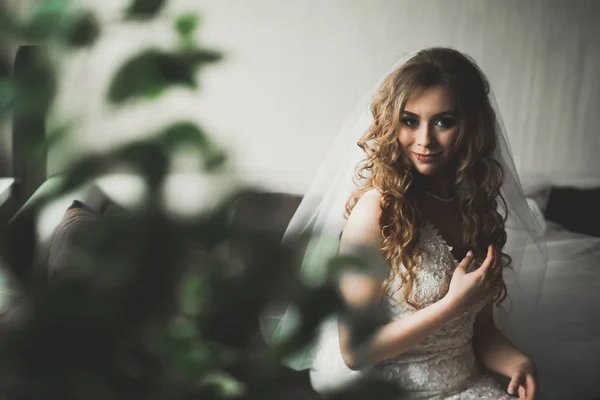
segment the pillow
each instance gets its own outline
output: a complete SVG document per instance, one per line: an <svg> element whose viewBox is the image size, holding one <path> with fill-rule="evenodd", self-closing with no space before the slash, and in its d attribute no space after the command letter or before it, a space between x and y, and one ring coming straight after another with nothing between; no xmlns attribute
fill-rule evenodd
<svg viewBox="0 0 600 400"><path fill-rule="evenodd" d="M100 213L87 206L78 200L74 200L70 207L66 211L61 221L52 234L50 241L47 266L48 276L53 277L64 267L65 263L69 256L70 246L70 242L83 231L89 229L94 226L96 222L100 220Z"/></svg>
<svg viewBox="0 0 600 400"><path fill-rule="evenodd" d="M67 209L62 219L53 232L48 246L40 246L36 249L35 268L50 278L54 277L61 272L66 260L69 256L70 244L71 240L83 230L91 227L95 222L100 220L100 214L78 200L74 200ZM3 268L0 267L0 311L0 331L3 327L16 325L25 318L27 305L26 300L21 294L14 291L8 280L8 275L4 274Z"/></svg>
<svg viewBox="0 0 600 400"><path fill-rule="evenodd" d="M557 223L563 226L570 231L588 235L600 237L600 188L585 189L570 187L552 187L550 191L547 207L544 215L546 219Z"/></svg>
<svg viewBox="0 0 600 400"><path fill-rule="evenodd" d="M520 180L525 196L529 199L533 200L541 211L544 212L546 208L550 190L552 184L547 177L528 175L522 175Z"/></svg>
<svg viewBox="0 0 600 400"><path fill-rule="evenodd" d="M529 206L534 217L537 221L541 227L543 232L545 232L547 227L546 225L546 221L544 218L543 212L536 201L530 198L526 198L527 203Z"/></svg>
<svg viewBox="0 0 600 400"><path fill-rule="evenodd" d="M550 186L545 188L539 188L526 194L527 199L535 203L537 208L543 214L546 210L549 198L550 190Z"/></svg>
<svg viewBox="0 0 600 400"><path fill-rule="evenodd" d="M61 221L54 230L51 237L49 245L47 263L48 273L50 277L56 275L65 264L69 255L69 251L70 241L76 236L83 231L92 228L104 216L120 217L126 214L125 210L109 198L101 189L93 184L85 196L85 202L74 200L70 207L66 211Z"/></svg>

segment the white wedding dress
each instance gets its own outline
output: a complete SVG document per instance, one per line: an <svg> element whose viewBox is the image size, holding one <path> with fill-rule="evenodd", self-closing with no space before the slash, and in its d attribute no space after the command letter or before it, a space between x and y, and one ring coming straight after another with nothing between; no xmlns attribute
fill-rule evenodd
<svg viewBox="0 0 600 400"><path fill-rule="evenodd" d="M374 375L386 381L396 383L403 393L401 399L456 400L497 399L518 399L510 395L490 376L484 373L476 362L472 342L474 321L477 314L492 298L488 298L473 306L460 316L453 319L409 350L397 356L383 361L364 371L352 371L344 364L339 348L337 321L333 319L329 320L322 329L313 366L310 372L311 382L315 390L324 394L342 386L365 374ZM454 269L458 263L451 252L452 247L448 245L430 222L421 230L420 241L422 253L419 257L421 267L417 273L411 298L422 304L428 305L440 300L445 294ZM403 291L401 290L386 298L393 319L399 319L414 312L412 307L399 301ZM470 270L481 265L474 262Z"/></svg>

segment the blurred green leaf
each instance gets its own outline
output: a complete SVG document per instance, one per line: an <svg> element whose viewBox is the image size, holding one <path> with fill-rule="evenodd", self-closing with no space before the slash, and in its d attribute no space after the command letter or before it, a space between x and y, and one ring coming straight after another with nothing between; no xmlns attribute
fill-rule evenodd
<svg viewBox="0 0 600 400"><path fill-rule="evenodd" d="M86 183L90 182L94 178L109 170L110 166L110 157L99 155L88 155L77 161L66 171L66 175L60 186L53 195L59 195L75 189Z"/></svg>
<svg viewBox="0 0 600 400"><path fill-rule="evenodd" d="M44 0L35 2L34 14L42 14L61 15L65 14L68 10L72 0Z"/></svg>
<svg viewBox="0 0 600 400"><path fill-rule="evenodd" d="M36 225L36 216L35 209L28 209L21 213L11 220L3 236L2 250L3 262L8 268L12 275L18 279L23 286L30 287L33 282L35 270L34 260L35 260L37 240Z"/></svg>
<svg viewBox="0 0 600 400"><path fill-rule="evenodd" d="M187 49L178 53L179 56L184 63L193 66L195 69L206 64L213 63L221 60L222 56L220 53L206 49Z"/></svg>
<svg viewBox="0 0 600 400"><path fill-rule="evenodd" d="M0 32L3 36L8 37L13 37L18 35L20 31L20 27L19 22L15 20L15 16L4 7L0 8Z"/></svg>
<svg viewBox="0 0 600 400"><path fill-rule="evenodd" d="M94 15L89 12L80 13L73 15L71 9L71 0L45 0L34 2L30 15L25 21L20 21L13 15L9 13L0 13L0 30L6 35L14 37L19 42L27 42L42 45L58 39L59 43L63 42L70 46L77 48L92 44L99 35L100 31L99 25Z"/></svg>
<svg viewBox="0 0 600 400"><path fill-rule="evenodd" d="M160 140L173 151L179 146L192 146L198 149L201 153L203 157L205 170L209 172L215 171L225 163L226 157L224 150L220 148L213 142L209 138L198 126L191 122L181 122L173 124L169 127L161 134L162 138Z"/></svg>
<svg viewBox="0 0 600 400"><path fill-rule="evenodd" d="M182 69L178 62L169 54L157 51L146 51L125 63L114 76L109 88L108 98L110 102L117 103L121 103L127 100L137 97L153 98L160 94L166 89L169 84L179 84L193 86L194 84L193 77L185 74L189 71Z"/></svg>
<svg viewBox="0 0 600 400"><path fill-rule="evenodd" d="M213 387L216 393L218 393L221 398L230 398L240 396L245 393L245 389L243 384L237 380L230 376L222 372L217 372L206 375L202 380L200 384L203 386L209 386Z"/></svg>
<svg viewBox="0 0 600 400"><path fill-rule="evenodd" d="M0 82L0 117L11 111L14 105L16 96L18 92L15 83L13 79L2 79Z"/></svg>
<svg viewBox="0 0 600 400"><path fill-rule="evenodd" d="M355 310L346 310L338 317L346 322L352 332L352 344L358 346L362 344L366 340L371 337L376 330L390 321L390 317L388 314L388 309L381 305L377 305L364 310L359 313Z"/></svg>
<svg viewBox="0 0 600 400"><path fill-rule="evenodd" d="M6 58L4 54L0 54L0 118L10 109L13 103L16 94L15 85L14 81L11 76L11 71L12 69L10 61Z"/></svg>
<svg viewBox="0 0 600 400"><path fill-rule="evenodd" d="M167 161L165 151L156 143L151 141L143 140L125 145L108 154L90 154L83 157L72 165L66 173L65 178L61 184L59 189L52 195L58 195L70 191L90 182L95 178L105 173L118 166L126 165L134 168L142 173L142 177L145 178L151 190L157 190L166 173L167 167Z"/></svg>
<svg viewBox="0 0 600 400"><path fill-rule="evenodd" d="M100 28L97 20L94 15L90 13L75 16L66 30L65 37L66 43L73 47L78 48L92 45L96 40L100 34Z"/></svg>
<svg viewBox="0 0 600 400"><path fill-rule="evenodd" d="M47 50L40 46L28 45L20 48L19 50L27 60L22 67L18 74L15 74L14 83L15 96L14 101L14 112L19 116L28 117L45 115L53 101L57 90L57 85L54 68L47 54Z"/></svg>
<svg viewBox="0 0 600 400"><path fill-rule="evenodd" d="M204 213L181 222L185 237L197 244L199 248L203 250L212 251L221 243L231 237L232 233L232 228L230 223L230 219L236 195L236 193L221 202L218 206L209 213Z"/></svg>
<svg viewBox="0 0 600 400"><path fill-rule="evenodd" d="M192 339L196 337L198 333L196 328L194 324L188 319L182 316L173 318L169 324L168 329L168 333L173 337L184 339Z"/></svg>
<svg viewBox="0 0 600 400"><path fill-rule="evenodd" d="M218 53L206 50L197 50L171 53L160 50L147 50L127 61L119 70L114 77L109 87L108 98L110 102L118 104L134 98L145 98L154 97L162 93L170 86L177 85L196 89L196 69L208 63L217 61L221 57Z"/></svg>
<svg viewBox="0 0 600 400"><path fill-rule="evenodd" d="M204 276L197 272L186 275L186 279L182 282L182 286L180 290L180 301L182 312L188 315L197 315L202 310L205 305L205 299L209 293L210 289L209 285L206 284L206 280Z"/></svg>
<svg viewBox="0 0 600 400"><path fill-rule="evenodd" d="M168 332L168 336L163 340L161 354L165 357L166 365L170 369L172 374L179 379L188 380L195 383L208 371L215 366L213 351L208 347L206 343L197 336L182 335L181 332L175 332L171 325Z"/></svg>
<svg viewBox="0 0 600 400"><path fill-rule="evenodd" d="M147 140L142 140L127 145L117 151L114 158L114 162L122 164L127 164L133 166L140 171L147 182L151 191L157 190L162 182L167 172L168 164L168 157L163 147L158 142Z"/></svg>
<svg viewBox="0 0 600 400"><path fill-rule="evenodd" d="M172 150L175 146L182 145L191 145L201 150L203 150L211 144L205 133L193 122L178 122L168 127L162 134L162 140L166 146L169 146Z"/></svg>
<svg viewBox="0 0 600 400"><path fill-rule="evenodd" d="M2 256L22 282L32 281L36 240L36 219L41 207L55 197L85 185L99 176L123 167L139 173L150 187L142 206L112 217L105 215L87 229L74 231L68 255L49 283L38 280L25 291L22 322L0 330L0 392L5 386L26 398L157 399L218 399L232 397L245 400L290 398L299 376L273 364L278 358L310 345L322 318L337 312L355 326L360 338L377 322L369 315L349 315L331 284L315 289L304 286L295 273L292 263L294 248L285 248L263 226L240 227L236 221L242 191L229 196L208 212L186 218L173 218L163 207L160 190L175 153L183 147L197 151L209 172L223 165L227 155L205 131L192 122L182 121L112 150L84 156L69 167L60 184L33 200L10 228L2 232ZM194 46L193 38L199 22L197 16L186 13L173 22L182 44L178 50L147 50L128 59L114 76L107 91L107 100L117 106L129 100L156 98L173 86L196 88L199 68L222 58L219 53ZM90 45L102 34L93 14L68 14L68 0L37 1L34 15L24 24L0 18L7 23L1 30L19 38L56 39L74 48ZM35 51L30 66L17 78L10 77L10 60L0 58L0 110L15 110L23 119L38 118L48 110L56 92L56 70L42 52ZM278 349L267 349L261 335L259 316L273 298L291 300L299 306L300 328ZM161 12L167 0L133 1L127 11L129 19L152 18ZM387 398L366 384L338 398ZM350 265L356 260L340 259L329 262L330 279L339 268ZM58 127L46 143L56 144L72 126ZM40 150L41 143L26 143L29 149Z"/></svg>
<svg viewBox="0 0 600 400"><path fill-rule="evenodd" d="M127 11L128 17L134 19L141 19L154 17L163 8L165 4L165 0L132 0L132 3Z"/></svg>
<svg viewBox="0 0 600 400"><path fill-rule="evenodd" d="M11 75L11 64L7 57L6 58L5 54L0 54L0 80L4 80L5 79Z"/></svg>
<svg viewBox="0 0 600 400"><path fill-rule="evenodd" d="M31 17L28 22L24 25L22 34L30 41L41 42L62 32L69 21L68 14L69 10L70 0L43 0L35 3Z"/></svg>
<svg viewBox="0 0 600 400"><path fill-rule="evenodd" d="M313 341L320 323L329 315L337 311L342 309L343 305L338 293L330 283L318 288L307 290L301 298L297 300L298 307L300 311L300 325L290 338L285 341L279 348L282 355L290 355L303 348L310 345Z"/></svg>
<svg viewBox="0 0 600 400"><path fill-rule="evenodd" d="M198 17L194 14L186 14L177 18L175 25L176 30L181 37L188 38L192 36L197 27L198 23Z"/></svg>
<svg viewBox="0 0 600 400"><path fill-rule="evenodd" d="M64 143L65 141L72 140L74 135L76 131L77 122L72 120L68 121L63 121L55 123L53 127L48 128L48 131L46 135L46 145L48 149L52 149L53 147L60 146L61 142Z"/></svg>
<svg viewBox="0 0 600 400"><path fill-rule="evenodd" d="M12 77L12 63L8 59L5 54L0 54L0 118L12 108L16 95L17 91L14 80ZM0 24L2 24L1 20Z"/></svg>

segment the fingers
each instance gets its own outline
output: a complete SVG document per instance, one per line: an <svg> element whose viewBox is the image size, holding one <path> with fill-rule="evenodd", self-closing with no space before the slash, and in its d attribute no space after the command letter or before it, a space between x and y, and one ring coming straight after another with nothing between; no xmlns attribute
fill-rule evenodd
<svg viewBox="0 0 600 400"><path fill-rule="evenodd" d="M529 397L527 397L527 394L524 386L519 386L518 388L519 400L529 400Z"/></svg>
<svg viewBox="0 0 600 400"><path fill-rule="evenodd" d="M526 375L521 372L512 377L507 390L509 394L513 395L517 394L520 400L537 400L537 389L534 378L530 375Z"/></svg>
<svg viewBox="0 0 600 400"><path fill-rule="evenodd" d="M473 261L474 260L474 256L472 251L469 251L465 257L461 261L457 266L455 271L460 268L461 270L466 271Z"/></svg>
<svg viewBox="0 0 600 400"><path fill-rule="evenodd" d="M494 263L494 270L500 270L502 269L501 260L501 254L502 254L500 250L495 250Z"/></svg>
<svg viewBox="0 0 600 400"><path fill-rule="evenodd" d="M496 283L501 281L502 273L502 268L500 262L500 252L496 252L495 260L495 264L492 268L492 269L489 273L489 281L493 283Z"/></svg>
<svg viewBox="0 0 600 400"><path fill-rule="evenodd" d="M495 257L495 265L488 280L491 282L491 287L494 292L500 288L503 281L503 270L501 262L501 251L497 250L495 252L496 256Z"/></svg>
<svg viewBox="0 0 600 400"><path fill-rule="evenodd" d="M494 257L494 263L493 261L492 269L495 269L499 264L500 259L499 258L499 251L494 247L496 246L490 245L493 247Z"/></svg>
<svg viewBox="0 0 600 400"><path fill-rule="evenodd" d="M518 374L513 375L507 389L507 392L512 395L516 394L517 390L518 389L522 379L522 374L520 373L516 373Z"/></svg>
<svg viewBox="0 0 600 400"><path fill-rule="evenodd" d="M526 378L526 389L527 399L530 400L537 400L537 399L538 393L537 395L538 390L536 385L535 380L530 374Z"/></svg>
<svg viewBox="0 0 600 400"><path fill-rule="evenodd" d="M483 263L475 270L468 273L476 280L476 286L482 289L482 298L486 298L498 292L502 279L502 270L500 260L500 256L501 252L496 250L495 246L490 244L488 247L486 257ZM457 266L454 272L462 275L467 274L469 267L474 260L474 256L471 250Z"/></svg>
<svg viewBox="0 0 600 400"><path fill-rule="evenodd" d="M487 276L491 268L494 263L495 258L494 253L494 249L492 245L488 246L487 254L486 258L480 267L478 268L477 273L481 275L484 280Z"/></svg>

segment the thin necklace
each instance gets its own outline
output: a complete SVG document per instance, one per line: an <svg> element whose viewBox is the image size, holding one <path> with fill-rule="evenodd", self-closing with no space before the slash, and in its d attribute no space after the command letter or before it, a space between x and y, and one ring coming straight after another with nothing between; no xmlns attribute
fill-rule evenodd
<svg viewBox="0 0 600 400"><path fill-rule="evenodd" d="M440 201L450 203L448 202L452 202L454 200L454 196L452 196L448 198L444 198L434 194L426 190L422 190L425 191L423 192L434 198Z"/></svg>

